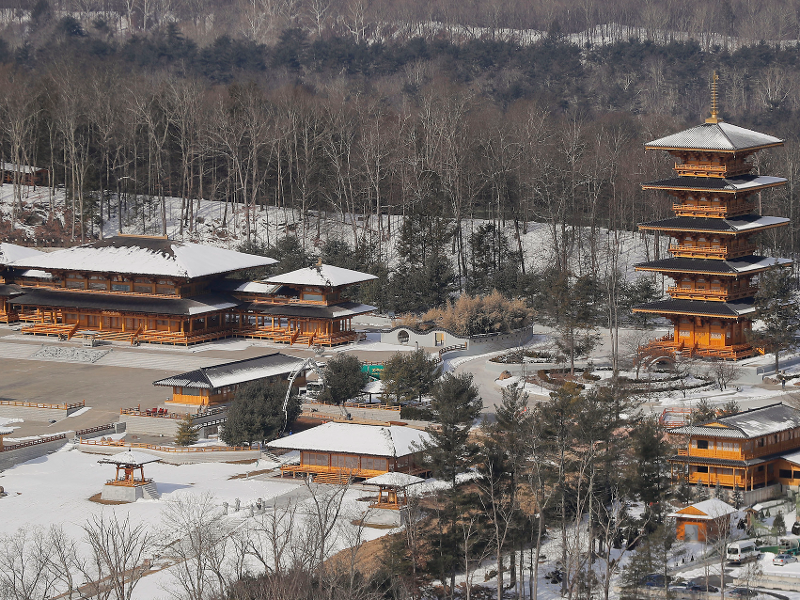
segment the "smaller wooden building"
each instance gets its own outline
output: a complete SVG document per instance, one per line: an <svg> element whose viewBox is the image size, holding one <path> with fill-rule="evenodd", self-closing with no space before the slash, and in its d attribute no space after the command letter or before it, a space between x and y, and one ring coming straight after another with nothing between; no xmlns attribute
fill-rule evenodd
<svg viewBox="0 0 800 600"><path fill-rule="evenodd" d="M11 305L10 300L23 294L22 288L14 283L13 269L7 265L21 259L34 257L42 254L40 251L23 246L7 243L0 243L0 323L9 323L19 321L18 311Z"/></svg>
<svg viewBox="0 0 800 600"><path fill-rule="evenodd" d="M727 532L730 526L730 516L736 512L735 508L716 498L712 498L688 506L668 515L676 519L676 535L679 540L698 542L710 541L718 537L721 532Z"/></svg>
<svg viewBox="0 0 800 600"><path fill-rule="evenodd" d="M134 502L140 498L157 499L159 495L156 485L153 480L145 477L143 468L145 464L159 462L160 458L143 452L128 450L104 458L97 462L101 464L110 464L116 466L116 474L114 479L108 480L103 489L101 496L101 500L121 502Z"/></svg>
<svg viewBox="0 0 800 600"><path fill-rule="evenodd" d="M332 422L267 443L270 449L300 452L300 464L281 466L282 474L313 476L316 481L323 483L342 483L350 479L369 479L391 471L417 475L428 472L422 464L421 447L431 438L426 432L404 426L379 426Z"/></svg>
<svg viewBox="0 0 800 600"><path fill-rule="evenodd" d="M239 385L253 381L263 381L269 383L276 383L284 380L294 371L302 366L303 359L277 352L269 354L199 369L155 381L152 385L172 388L172 398L166 402L188 405L209 406L223 404L232 401ZM294 385L298 387L305 384L305 373L301 373L294 381Z"/></svg>
<svg viewBox="0 0 800 600"><path fill-rule="evenodd" d="M22 185L33 186L45 184L49 184L49 170L47 169L34 166L22 165L18 165L11 163L5 162L0 164L0 183L12 183L16 182Z"/></svg>

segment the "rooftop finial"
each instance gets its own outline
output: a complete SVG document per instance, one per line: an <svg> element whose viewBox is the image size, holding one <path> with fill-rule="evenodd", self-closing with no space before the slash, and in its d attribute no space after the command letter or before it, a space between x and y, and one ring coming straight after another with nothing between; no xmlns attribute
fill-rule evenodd
<svg viewBox="0 0 800 600"><path fill-rule="evenodd" d="M706 123L718 123L723 120L719 117L718 108L718 94L717 83L719 78L715 70L713 75L711 89L711 113L710 117L706 119Z"/></svg>

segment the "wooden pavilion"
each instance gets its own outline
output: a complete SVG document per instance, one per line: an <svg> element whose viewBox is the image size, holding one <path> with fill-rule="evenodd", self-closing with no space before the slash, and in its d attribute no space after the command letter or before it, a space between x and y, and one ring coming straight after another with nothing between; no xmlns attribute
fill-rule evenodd
<svg viewBox="0 0 800 600"><path fill-rule="evenodd" d="M243 284L231 291L245 302L236 312L239 324L236 334L250 338L260 338L291 344L317 345L332 346L357 340L357 333L352 329L353 316L374 312L375 307L350 301L346 297L346 288L377 278L372 275L320 263L314 266L269 278L261 282Z"/></svg>
<svg viewBox="0 0 800 600"><path fill-rule="evenodd" d="M780 403L776 403L727 416L704 423L673 428L668 430L669 439L679 452L669 459L673 481L685 477L690 484L701 484L711 487L718 485L727 488L737 487L745 491L767 486L773 483L795 484L794 470L798 470L796 482L800 483L800 468L789 466L800 457L800 409Z"/></svg>
<svg viewBox="0 0 800 600"><path fill-rule="evenodd" d="M758 290L755 276L772 268L791 264L789 260L756 255L755 235L790 222L785 218L754 214L756 195L767 189L786 184L786 179L753 173L754 165L748 159L761 150L784 145L784 140L723 122L717 112L715 83L711 116L703 124L647 143L644 148L665 151L676 157L674 178L643 184L643 190L662 190L674 197L673 210L676 217L640 224L640 230L670 236L675 240L669 247L670 257L636 265L636 270L660 273L675 280L667 292L671 298L634 307L634 311L664 316L672 322L674 332L642 349L651 352L680 352L699 356L738 360L755 354L756 350L748 340L755 311L753 298Z"/></svg>
<svg viewBox="0 0 800 600"><path fill-rule="evenodd" d="M412 485L423 483L424 479L406 473L388 472L381 475L365 480L362 484L369 485L373 485L378 487L378 495L376 501L370 505L370 508L374 508L394 510L399 510L408 505L408 498L407 489Z"/></svg>
<svg viewBox="0 0 800 600"><path fill-rule="evenodd" d="M103 458L97 462L104 464L113 464L116 468L116 474L114 479L107 481L101 495L102 500L133 502L141 498L149 498L154 499L158 497L158 491L152 479L147 479L144 474L144 465L160 461L160 458L146 453L129 450Z"/></svg>
<svg viewBox="0 0 800 600"><path fill-rule="evenodd" d="M266 446L272 449L300 452L300 464L281 466L282 475L301 475L314 477L315 481L323 483L341 483L351 479L368 479L390 472L418 475L427 472L421 461L422 446L430 439L426 432L404 426L379 426L330 422L304 431L269 442Z"/></svg>

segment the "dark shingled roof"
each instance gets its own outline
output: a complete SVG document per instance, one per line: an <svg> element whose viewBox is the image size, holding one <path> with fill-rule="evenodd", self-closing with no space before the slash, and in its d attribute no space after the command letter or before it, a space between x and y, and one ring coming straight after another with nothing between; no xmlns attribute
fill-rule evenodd
<svg viewBox="0 0 800 600"><path fill-rule="evenodd" d="M754 312L752 299L748 299L735 303L715 302L675 299L668 299L635 306L633 308L638 311L671 314L679 314L715 316L725 318L733 318Z"/></svg>
<svg viewBox="0 0 800 600"><path fill-rule="evenodd" d="M734 276L741 273L754 273L770 269L774 263L774 259L756 255L728 260L714 260L677 257L635 264L635 268L663 272L696 273L715 273ZM758 265L767 260L769 264Z"/></svg>
<svg viewBox="0 0 800 600"><path fill-rule="evenodd" d="M691 425L670 429L670 434L690 434L695 435L702 434L720 437L736 437L750 439L780 432L800 427L800 409L795 408L779 402L766 406L754 408L697 425ZM715 427L708 424L719 423L725 427Z"/></svg>
<svg viewBox="0 0 800 600"><path fill-rule="evenodd" d="M726 219L720 218L711 218L679 216L640 224L639 227L643 229L663 229L675 231L704 231L735 234L745 232L754 232L770 227L784 225L790 221L785 218L750 214Z"/></svg>
<svg viewBox="0 0 800 600"><path fill-rule="evenodd" d="M201 389L212 389L231 385L235 385L279 375L287 375L303 364L304 359L275 352L270 354L199 369L155 381L152 385L174 387L183 387Z"/></svg>
<svg viewBox="0 0 800 600"><path fill-rule="evenodd" d="M21 295L23 292L20 286L13 284L0 284L0 297L12 297Z"/></svg>
<svg viewBox="0 0 800 600"><path fill-rule="evenodd" d="M331 319L359 315L377 310L376 307L354 302L346 302L331 306L309 305L274 305L255 302L246 305L246 310L264 315L307 318Z"/></svg>
<svg viewBox="0 0 800 600"><path fill-rule="evenodd" d="M163 298L95 293L88 293L35 289L26 292L10 301L12 305L90 309L145 314L191 316L208 313L235 307L239 305L239 301L229 296L217 295L207 295L190 298Z"/></svg>
<svg viewBox="0 0 800 600"><path fill-rule="evenodd" d="M741 191L748 192L784 184L788 180L781 178L750 174L726 178L706 177L697 177L687 176L651 182L641 184L646 188L686 190L701 190L730 192L735 193Z"/></svg>

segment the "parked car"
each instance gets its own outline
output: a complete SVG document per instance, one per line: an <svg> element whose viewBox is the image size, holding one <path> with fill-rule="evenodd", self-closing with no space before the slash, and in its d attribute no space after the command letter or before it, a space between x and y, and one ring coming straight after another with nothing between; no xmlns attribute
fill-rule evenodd
<svg viewBox="0 0 800 600"><path fill-rule="evenodd" d="M729 596L740 598L749 598L758 595L758 592L754 590L746 588L736 588L727 592Z"/></svg>
<svg viewBox="0 0 800 600"><path fill-rule="evenodd" d="M715 593L719 592L719 588L711 585L707 585L704 583L691 581L686 584L685 590L689 592L695 593L700 592L706 592Z"/></svg>
<svg viewBox="0 0 800 600"><path fill-rule="evenodd" d="M648 587L658 587L663 588L665 585L665 574L653 573L648 575L642 580L641 584ZM666 580L667 585L672 579L671 577L667 576Z"/></svg>
<svg viewBox="0 0 800 600"><path fill-rule="evenodd" d="M788 554L778 554L773 559L773 565L779 566L783 566L790 563L798 561L796 557Z"/></svg>

